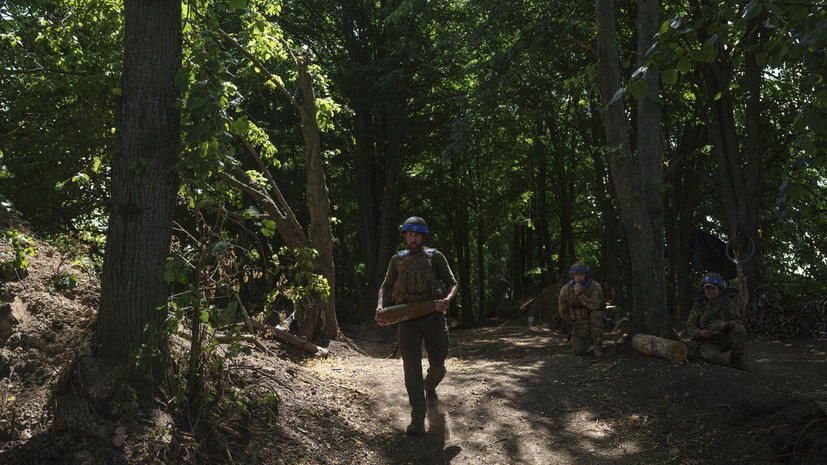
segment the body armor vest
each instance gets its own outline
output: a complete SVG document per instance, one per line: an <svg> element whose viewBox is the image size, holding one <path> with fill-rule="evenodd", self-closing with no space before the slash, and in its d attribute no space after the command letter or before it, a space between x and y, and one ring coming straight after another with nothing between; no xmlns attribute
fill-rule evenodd
<svg viewBox="0 0 827 465"><path fill-rule="evenodd" d="M574 287L575 281L573 279L568 283L569 291L568 301L569 305L569 312L571 320L575 322L575 332L577 329L577 323L585 324L586 329L588 329L588 325L590 314L590 310L584 305L580 301L576 296L574 292ZM590 279L584 285L584 292L587 292L588 288L591 283Z"/></svg>
<svg viewBox="0 0 827 465"><path fill-rule="evenodd" d="M440 299L445 297L445 285L438 279L432 266L431 261L436 251L435 249L426 249L423 253L412 255L406 250L398 253L397 276L393 289L393 296L397 303L408 303L431 299Z"/></svg>

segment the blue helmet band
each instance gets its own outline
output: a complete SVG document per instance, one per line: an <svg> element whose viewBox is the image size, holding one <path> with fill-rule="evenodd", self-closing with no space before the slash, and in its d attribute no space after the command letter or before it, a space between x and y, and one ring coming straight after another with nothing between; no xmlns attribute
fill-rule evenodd
<svg viewBox="0 0 827 465"><path fill-rule="evenodd" d="M718 286L721 286L722 284L721 280L715 278L710 276L705 276L703 279L704 282L709 282L714 284Z"/></svg>
<svg viewBox="0 0 827 465"><path fill-rule="evenodd" d="M570 272L581 272L586 273L589 271L588 267L585 267L581 268L572 268L571 267Z"/></svg>
<svg viewBox="0 0 827 465"><path fill-rule="evenodd" d="M408 230L416 232L427 234L428 230L427 226L418 225L414 224L405 224L400 228L403 230Z"/></svg>

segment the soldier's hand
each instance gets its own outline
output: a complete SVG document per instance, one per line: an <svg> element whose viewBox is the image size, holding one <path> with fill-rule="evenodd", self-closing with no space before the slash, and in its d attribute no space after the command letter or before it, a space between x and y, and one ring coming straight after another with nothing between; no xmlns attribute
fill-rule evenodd
<svg viewBox="0 0 827 465"><path fill-rule="evenodd" d="M709 339L712 334L712 333L710 330L706 329L702 329L699 334L701 338L705 339Z"/></svg>
<svg viewBox="0 0 827 465"><path fill-rule="evenodd" d="M442 312L443 314L446 313L450 306L450 299L446 298L444 299L436 300L435 302L435 306L436 310Z"/></svg>
<svg viewBox="0 0 827 465"><path fill-rule="evenodd" d="M579 295L582 294L584 287L581 283L577 282L574 286L574 290L575 294Z"/></svg>
<svg viewBox="0 0 827 465"><path fill-rule="evenodd" d="M725 321L721 321L721 322L714 324L711 329L714 332L719 332L724 330L728 328L729 324Z"/></svg>
<svg viewBox="0 0 827 465"><path fill-rule="evenodd" d="M380 318L380 314L381 308L377 307L375 315L375 319L376 323L380 326L387 326L386 322Z"/></svg>

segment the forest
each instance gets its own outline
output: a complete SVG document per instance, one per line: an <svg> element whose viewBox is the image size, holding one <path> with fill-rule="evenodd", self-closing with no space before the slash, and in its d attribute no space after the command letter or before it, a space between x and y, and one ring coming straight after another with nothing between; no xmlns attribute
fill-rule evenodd
<svg viewBox="0 0 827 465"><path fill-rule="evenodd" d="M773 289L786 316L827 297L827 81L827 4L819 1L500 0L275 1L269 0L5 0L0 7L0 204L31 231L4 229L3 278L18 279L35 253L30 234L49 244L86 275L101 279L98 329L102 358L109 367L127 368L140 393L153 393L152 377L166 370L171 335L183 326L188 332L189 363L181 388L196 398L206 390L199 361L216 343L214 328L230 328L238 341L255 314L276 325L292 319L300 338L335 340L344 332L374 325L377 292L393 253L404 248L399 227L410 215L425 218L430 228L427 244L447 256L460 290L447 315L463 322L524 317L528 301L559 290L571 263L583 260L635 332L665 335L671 321L687 317L699 278L708 270L722 273L751 312L760 293ZM55 285L73 287L73 280L56 272Z"/></svg>

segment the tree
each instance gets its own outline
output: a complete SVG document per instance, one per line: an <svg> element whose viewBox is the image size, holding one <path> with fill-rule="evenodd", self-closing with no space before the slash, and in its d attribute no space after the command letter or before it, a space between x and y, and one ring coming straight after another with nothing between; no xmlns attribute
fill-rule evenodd
<svg viewBox="0 0 827 465"><path fill-rule="evenodd" d="M300 115L302 135L304 143L308 211L310 217L309 242L289 208L282 202L282 211L277 213L275 209L269 209L277 223L278 228L288 245L294 249L310 246L318 253L313 260L317 272L326 279L330 292L320 298L324 317L322 329L324 336L329 339L335 339L339 333L336 315L335 282L335 270L333 258L333 239L330 216L330 203L321 144L318 109L312 74L310 73L311 57L307 52L297 57L288 45L284 49L296 69L298 91L292 95L285 87L282 79L270 73L265 64L226 33L221 30L222 35L250 61L250 65L255 66ZM306 320L306 337L313 337L316 329L310 320ZM238 187L239 176L232 178L223 173L219 172L220 177ZM266 174L267 170L256 155L259 166ZM260 197L258 201L267 201L266 197ZM277 186L272 182L272 187L278 192ZM272 206L276 204L270 200L267 205ZM247 145L248 151L253 152L251 147ZM272 181L272 175L267 177Z"/></svg>
<svg viewBox="0 0 827 465"><path fill-rule="evenodd" d="M125 0L124 59L121 86L122 97L118 105L117 134L118 145L112 168L111 207L101 287L99 340L101 359L112 368L131 367L139 353L138 364L144 370L132 372L129 377L141 394L150 395L156 389L168 352L163 330L166 314L167 286L163 279L165 262L169 253L172 223L180 179L173 168L179 159L179 135L180 113L175 104L179 95L174 79L181 63L181 3L176 0Z"/></svg>
<svg viewBox="0 0 827 465"><path fill-rule="evenodd" d="M596 12L599 64L599 87L604 109L603 119L608 147L607 156L623 219L623 225L629 247L632 271L633 308L632 315L633 328L638 332L663 333L667 324L662 241L655 242L655 238L662 236L662 212L656 212L654 217L649 214L650 205L657 205L657 194L651 191L649 184L658 182L660 170L652 170L652 158L660 155L655 148L638 148L637 158L632 151L623 103L624 90L621 81L613 0L596 0ZM641 45L649 42L644 40L639 42L638 54L645 54L646 49L641 50ZM659 125L659 117L643 125ZM656 4L645 6L641 1L642 9L657 8ZM654 129L646 127L640 128L650 135ZM638 19L639 23L648 23L652 19Z"/></svg>

